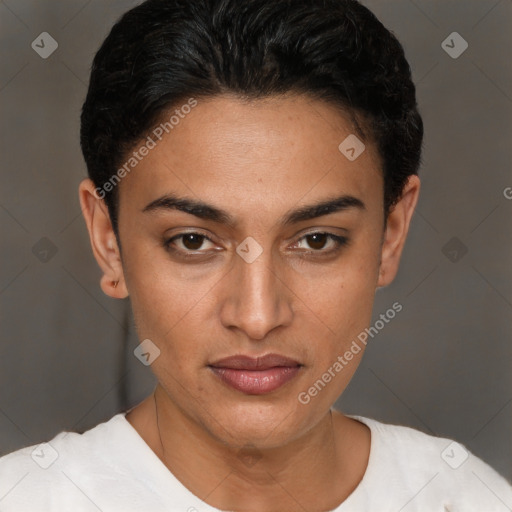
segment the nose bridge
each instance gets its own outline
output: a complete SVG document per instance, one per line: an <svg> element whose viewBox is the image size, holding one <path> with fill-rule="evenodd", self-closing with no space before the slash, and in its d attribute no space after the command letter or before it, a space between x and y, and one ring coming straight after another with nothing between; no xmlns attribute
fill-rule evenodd
<svg viewBox="0 0 512 512"><path fill-rule="evenodd" d="M287 324L291 318L291 306L289 302L289 297L282 282L283 277L278 277L278 270L270 249L257 246L253 241L249 240L241 243L237 249L234 265L229 284L228 296L223 308L222 319L225 326L235 326L243 330L250 339L263 339L269 331L280 325Z"/></svg>

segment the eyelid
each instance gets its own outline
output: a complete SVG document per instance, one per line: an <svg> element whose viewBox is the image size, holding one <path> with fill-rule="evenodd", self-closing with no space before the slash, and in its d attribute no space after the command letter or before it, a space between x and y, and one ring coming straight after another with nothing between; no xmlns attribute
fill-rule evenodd
<svg viewBox="0 0 512 512"><path fill-rule="evenodd" d="M320 234L324 234L346 238L348 237L349 231L344 228L315 227L313 228L308 228L304 231L300 233L298 239L301 239L309 235ZM342 231L344 233L337 233L332 230L335 229ZM296 234L293 238L295 238Z"/></svg>

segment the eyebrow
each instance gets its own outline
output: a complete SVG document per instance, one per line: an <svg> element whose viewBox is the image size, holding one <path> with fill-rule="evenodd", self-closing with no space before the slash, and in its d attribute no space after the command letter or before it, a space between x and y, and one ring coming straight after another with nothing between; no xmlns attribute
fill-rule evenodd
<svg viewBox="0 0 512 512"><path fill-rule="evenodd" d="M226 211L205 202L185 197L181 197L175 194L167 194L151 202L143 208L143 212L152 212L166 210L178 210L195 216L202 219L211 221L233 227L237 224L235 217L230 214ZM337 212L355 208L362 210L366 209L365 205L362 200L350 195L343 195L336 197L322 200L312 204L299 207L284 214L278 221L282 226L286 226Z"/></svg>

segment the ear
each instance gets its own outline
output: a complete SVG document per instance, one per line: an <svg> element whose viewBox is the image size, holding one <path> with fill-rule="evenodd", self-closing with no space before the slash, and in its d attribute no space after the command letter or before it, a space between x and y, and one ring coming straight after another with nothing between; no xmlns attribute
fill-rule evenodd
<svg viewBox="0 0 512 512"><path fill-rule="evenodd" d="M404 188L400 199L392 209L388 215L381 251L381 259L377 286L381 287L389 285L395 277L398 270L400 259L407 235L411 219L418 200L420 187L420 181L417 175L411 175L408 180Z"/></svg>
<svg viewBox="0 0 512 512"><path fill-rule="evenodd" d="M84 179L79 186L79 198L82 211L87 227L94 256L104 274L101 279L100 285L104 293L113 298L126 298L128 295L123 272L121 256L106 204L96 193L94 183L89 179Z"/></svg>

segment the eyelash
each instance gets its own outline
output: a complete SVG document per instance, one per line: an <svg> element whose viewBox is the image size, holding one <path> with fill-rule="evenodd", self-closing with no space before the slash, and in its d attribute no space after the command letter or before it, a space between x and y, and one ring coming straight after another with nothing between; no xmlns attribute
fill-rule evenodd
<svg viewBox="0 0 512 512"><path fill-rule="evenodd" d="M327 232L319 231L304 234L296 243L306 239L308 237L315 235L327 235L327 238L332 240L337 245L333 249L327 250L321 249L315 250L303 251L302 254L324 256L332 255L340 251L344 246L348 245L349 239L346 237ZM164 241L164 248L170 252L184 258L194 258L203 256L207 253L203 251L195 252L188 250L185 251L171 246L174 240L181 239L187 235L197 235L203 239L213 243L213 241L207 236L197 232L185 232L176 235L171 238Z"/></svg>

